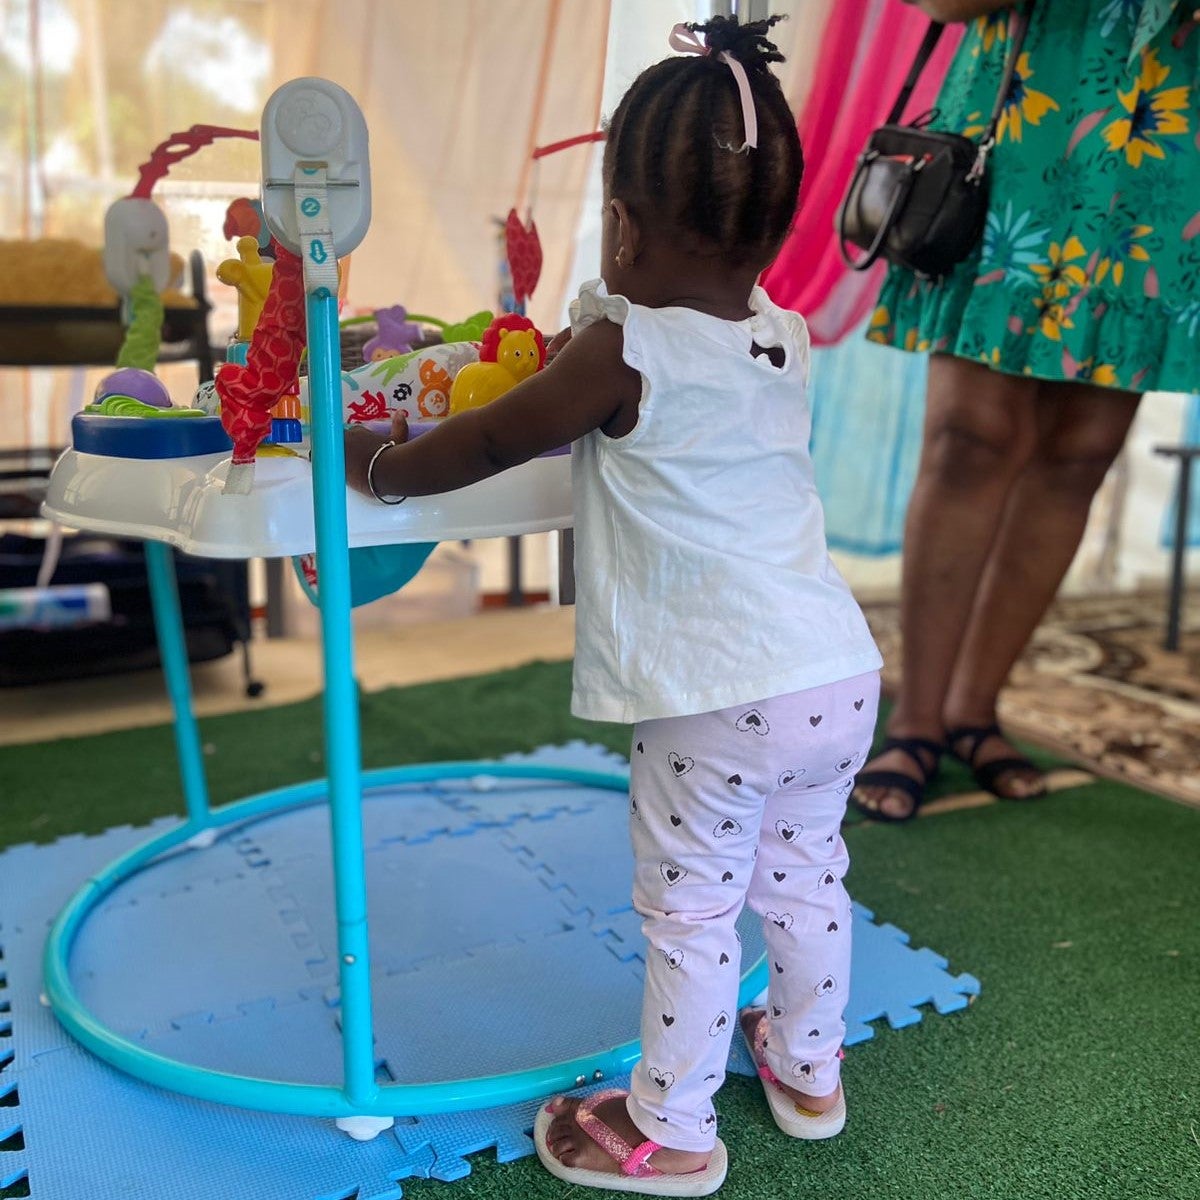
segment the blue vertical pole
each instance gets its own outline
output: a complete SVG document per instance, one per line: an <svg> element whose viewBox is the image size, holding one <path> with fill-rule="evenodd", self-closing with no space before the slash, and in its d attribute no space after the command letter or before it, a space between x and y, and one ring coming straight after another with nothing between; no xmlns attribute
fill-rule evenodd
<svg viewBox="0 0 1200 1200"><path fill-rule="evenodd" d="M183 790L189 822L198 826L208 826L210 817L206 778L199 732L192 707L189 667L172 553L166 543L148 540L144 546L157 640L168 693L174 712L174 732Z"/></svg>
<svg viewBox="0 0 1200 1200"><path fill-rule="evenodd" d="M350 611L350 590L340 371L340 340L335 297L325 288L319 288L307 298L310 401L313 450L314 508L325 682L324 711L339 948L345 1095L353 1103L369 1104L376 1095L364 857L362 844L360 739Z"/></svg>

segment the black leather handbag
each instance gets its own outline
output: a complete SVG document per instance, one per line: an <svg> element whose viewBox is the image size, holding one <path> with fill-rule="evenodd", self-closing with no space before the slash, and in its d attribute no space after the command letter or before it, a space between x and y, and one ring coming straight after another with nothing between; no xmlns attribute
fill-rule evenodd
<svg viewBox="0 0 1200 1200"><path fill-rule="evenodd" d="M855 173L838 215L839 244L844 260L853 270L865 270L880 258L925 276L939 278L967 256L982 235L988 204L987 164L1023 45L1032 1L1011 15L1010 47L1000 88L987 126L978 143L962 135L926 129L930 114L909 124L898 124L912 91L945 26L932 21L885 125L873 132L856 165ZM866 252L862 257L852 258L846 243Z"/></svg>

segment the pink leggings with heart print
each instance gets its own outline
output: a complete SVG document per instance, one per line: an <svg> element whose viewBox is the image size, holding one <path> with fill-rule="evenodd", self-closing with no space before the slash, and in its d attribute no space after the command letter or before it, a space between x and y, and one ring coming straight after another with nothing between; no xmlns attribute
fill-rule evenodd
<svg viewBox="0 0 1200 1200"><path fill-rule="evenodd" d="M745 903L763 918L769 963L767 1063L781 1081L812 1095L826 1095L837 1089L850 965L850 906L842 880L849 863L840 828L853 778L871 748L879 693L879 676L873 673L817 688L705 714L643 722L635 726L631 756L631 833L635 859L634 900L648 943L641 1032L643 1056L633 1073L627 1110L646 1137L674 1149L704 1151L714 1146L717 1128L712 1098L723 1080L731 1036L736 1032L740 947L734 924Z"/></svg>

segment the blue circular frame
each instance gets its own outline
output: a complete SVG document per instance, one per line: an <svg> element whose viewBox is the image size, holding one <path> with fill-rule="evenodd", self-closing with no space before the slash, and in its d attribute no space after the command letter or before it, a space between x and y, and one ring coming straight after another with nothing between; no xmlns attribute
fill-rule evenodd
<svg viewBox="0 0 1200 1200"><path fill-rule="evenodd" d="M149 1051L107 1028L85 1007L70 978L69 961L73 945L89 914L121 883L166 852L193 842L196 848L207 844L208 836L285 810L325 802L330 782L324 779L265 792L211 811L207 820L192 820L135 848L95 874L67 902L52 926L43 954L46 992L56 1016L73 1037L103 1061L153 1085L193 1097L255 1110L330 1118L421 1116L496 1107L534 1099L579 1086L580 1082L626 1074L640 1057L639 1039L560 1063L491 1076L433 1083L380 1085L373 1097L351 1100L345 1088L261 1079L193 1066ZM481 776L559 781L624 793L628 792L628 775L540 765L471 761L394 767L362 773L362 787L369 788ZM742 975L738 1007L748 1004L767 984L765 955Z"/></svg>

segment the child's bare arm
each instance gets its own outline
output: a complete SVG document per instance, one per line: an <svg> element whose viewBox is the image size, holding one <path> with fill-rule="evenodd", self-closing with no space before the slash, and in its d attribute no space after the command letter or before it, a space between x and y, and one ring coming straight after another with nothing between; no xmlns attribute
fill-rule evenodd
<svg viewBox="0 0 1200 1200"><path fill-rule="evenodd" d="M373 482L380 495L429 495L458 489L571 442L610 421L620 409L639 403L641 388L640 376L621 359L623 332L617 325L600 321L571 338L551 364L486 406L456 415L419 438L384 451L375 462ZM361 428L348 430L345 439L347 483L356 490L370 495L366 473L372 456L386 439Z"/></svg>

